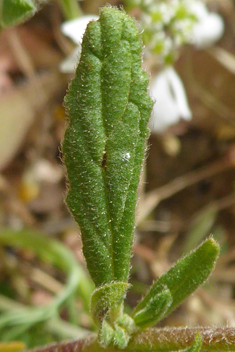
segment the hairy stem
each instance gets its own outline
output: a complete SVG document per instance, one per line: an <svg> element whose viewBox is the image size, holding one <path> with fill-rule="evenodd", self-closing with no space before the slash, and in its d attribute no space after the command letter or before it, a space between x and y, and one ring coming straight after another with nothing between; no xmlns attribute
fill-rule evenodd
<svg viewBox="0 0 235 352"><path fill-rule="evenodd" d="M190 346L193 342L197 333L200 332L202 339L202 351L235 351L235 328L171 328L163 329L151 328L136 334L131 340L125 350L127 352L157 352L176 351L184 349ZM95 335L91 335L89 338L70 342L56 344L49 346L36 349L34 352L89 352L94 351L99 352L103 351L114 352L119 350L111 346L107 348L100 346Z"/></svg>

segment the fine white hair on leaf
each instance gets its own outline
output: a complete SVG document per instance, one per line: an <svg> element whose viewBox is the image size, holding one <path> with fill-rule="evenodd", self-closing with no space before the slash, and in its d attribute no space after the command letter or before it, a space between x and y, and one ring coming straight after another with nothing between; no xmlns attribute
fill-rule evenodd
<svg viewBox="0 0 235 352"><path fill-rule="evenodd" d="M61 62L60 67L60 71L64 73L72 73L74 72L78 62L80 58L81 50L81 44L84 33L89 22L93 20L97 20L99 16L93 15L85 15L78 18L68 21L64 22L61 27L61 29L62 33L70 38L78 45L66 59Z"/></svg>

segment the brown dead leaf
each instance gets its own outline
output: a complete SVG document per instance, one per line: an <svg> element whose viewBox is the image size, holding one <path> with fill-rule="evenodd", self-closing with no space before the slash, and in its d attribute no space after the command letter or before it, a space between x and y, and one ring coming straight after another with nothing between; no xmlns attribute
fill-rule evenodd
<svg viewBox="0 0 235 352"><path fill-rule="evenodd" d="M29 81L23 85L14 89L0 100L0 108L1 112L0 119L0 170L2 170L12 159L19 148L29 128L34 120L35 113L44 108L45 106L55 94L61 91L65 86L65 77L58 72L54 71L50 71L39 75L34 79Z"/></svg>

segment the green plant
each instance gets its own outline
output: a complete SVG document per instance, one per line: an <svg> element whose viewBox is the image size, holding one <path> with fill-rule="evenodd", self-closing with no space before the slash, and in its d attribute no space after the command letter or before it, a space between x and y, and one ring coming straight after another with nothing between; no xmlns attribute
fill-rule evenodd
<svg viewBox="0 0 235 352"><path fill-rule="evenodd" d="M73 338L79 334L83 337L85 331L77 327L73 324L63 324L63 320L59 317L61 308L69 304L74 311L73 302L78 290L80 296L83 301L83 308L89 310L89 298L93 289L92 283L87 276L83 269L77 262L75 258L69 250L61 242L46 237L41 233L39 233L34 230L24 229L17 231L6 228L0 230L0 244L18 249L31 250L39 258L45 262L49 263L67 273L67 279L63 289L56 295L51 303L45 307L25 306L15 301L4 296L0 295L0 341L3 342L18 340L26 343L28 347L34 346L37 340L42 344L51 341L46 334L52 334L57 337L60 337L58 341L62 338ZM5 352L11 345L3 344L4 348L0 345L0 351Z"/></svg>
<svg viewBox="0 0 235 352"><path fill-rule="evenodd" d="M76 348L86 351L94 351L124 349L128 351L165 351L185 349L189 351L198 351L208 348L203 330L199 328L184 337L181 330L174 329L167 330L167 340L152 337L160 331L146 329L166 316L200 285L207 279L211 272L219 252L219 247L213 238L209 238L195 250L179 261L151 287L147 294L134 310L131 316L124 313L123 302L129 286L128 281L135 216L135 209L139 179L145 152L145 141L148 135L147 125L153 104L147 93L148 77L141 67L141 41L134 20L118 9L108 7L101 9L100 20L89 23L83 39L81 58L64 103L68 113L68 124L63 143L64 160L67 168L69 187L66 203L82 231L83 249L88 269L96 287L91 299L91 312L99 331L98 338L92 337L88 340L79 342ZM233 350L227 333L227 342L220 344L220 350Z"/></svg>
<svg viewBox="0 0 235 352"><path fill-rule="evenodd" d="M111 7L101 9L100 20L89 23L83 40L81 57L74 79L71 84L65 102L68 113L68 125L63 144L64 159L67 169L69 185L67 203L81 230L83 242L83 249L89 271L96 287L91 299L91 312L99 334L75 342L58 344L53 347L45 347L42 351L84 351L116 351L120 349L137 352L158 351L174 351L183 350L188 352L209 351L235 351L234 331L228 328L222 329L178 329L174 328L160 329L148 328L172 312L180 303L208 278L213 268L219 252L219 246L212 237L203 242L199 247L177 263L154 283L147 294L130 315L124 312L124 299L130 285L128 281L135 220L135 211L138 184L145 153L148 130L147 126L153 103L147 93L148 77L141 67L141 40L134 21L123 12ZM3 0L0 9L0 25L5 26L17 23L35 12L34 3L29 0ZM33 315L31 311L27 312L25 324L31 324L31 320L45 320L45 314L53 315L57 307L73 293L76 285L73 274L71 279L68 283L67 291L58 296L51 308ZM69 268L71 262L60 248L52 243L52 259L58 262L54 255L58 252ZM11 325L15 325L15 318L8 314L4 318ZM38 239L41 248L48 254L44 242ZM31 238L23 238L32 248ZM3 240L16 242L15 236ZM22 311L16 317L22 322ZM12 10L17 5L17 12ZM74 273L75 269L71 267L71 272Z"/></svg>
<svg viewBox="0 0 235 352"><path fill-rule="evenodd" d="M47 0L0 0L0 29L5 27L17 25L25 21L33 16L39 8L39 5ZM60 5L64 15L67 20L69 20L81 16L82 12L77 0L59 0Z"/></svg>
<svg viewBox="0 0 235 352"><path fill-rule="evenodd" d="M36 7L34 3L30 0L1 0L0 5L0 28L18 24L19 23L25 20L33 15L36 11Z"/></svg>

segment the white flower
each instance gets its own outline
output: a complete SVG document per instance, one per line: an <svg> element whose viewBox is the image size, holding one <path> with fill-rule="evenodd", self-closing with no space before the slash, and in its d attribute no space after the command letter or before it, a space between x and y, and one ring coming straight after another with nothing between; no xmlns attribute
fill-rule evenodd
<svg viewBox="0 0 235 352"><path fill-rule="evenodd" d="M207 8L205 4L200 1L196 1L192 6L192 11L197 16L198 22L194 25L192 35L192 42L198 49L202 49L211 46L222 37L224 30L224 24L223 20L221 16L215 13L209 13Z"/></svg>
<svg viewBox="0 0 235 352"><path fill-rule="evenodd" d="M151 130L154 132L159 133L165 130L166 128L179 122L180 119L191 120L192 114L188 104L186 95L183 84L180 78L172 66L170 66L163 69L155 78L151 89L151 93L152 97L156 100L153 110L149 125Z"/></svg>
<svg viewBox="0 0 235 352"><path fill-rule="evenodd" d="M143 0L138 3L142 11L142 14L140 18L140 26L143 31L143 40L146 47L146 50L158 55L158 60L168 64L176 59L178 55L180 47L186 44L194 44L199 49L211 46L220 39L224 31L224 25L222 17L215 13L209 13L206 4L201 0ZM156 38L162 33L168 40L166 46L166 39L160 43Z"/></svg>
<svg viewBox="0 0 235 352"><path fill-rule="evenodd" d="M78 46L61 64L60 66L60 70L64 73L73 73L75 69L78 62L81 51L81 44L83 35L89 22L93 20L97 20L99 16L93 15L85 15L75 19L71 20L63 23L61 27L61 31L67 36L71 38Z"/></svg>

